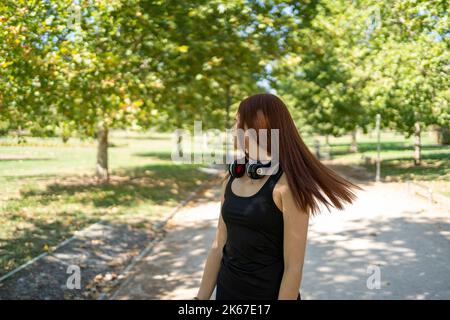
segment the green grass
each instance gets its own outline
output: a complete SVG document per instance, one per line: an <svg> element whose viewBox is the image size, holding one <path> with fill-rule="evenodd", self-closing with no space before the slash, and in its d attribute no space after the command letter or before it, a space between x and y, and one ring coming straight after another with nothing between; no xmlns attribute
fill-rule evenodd
<svg viewBox="0 0 450 320"><path fill-rule="evenodd" d="M407 138L401 135L390 132L381 132L381 176L386 181L415 181L431 187L437 191L450 197L450 146L437 145L432 137L427 133L422 134L422 162L420 166L415 166L413 161L414 147L414 142L413 137ZM374 161L377 155L377 142L375 134L372 136L359 134L357 138L358 142L358 153L353 153L349 152L351 142L350 136L346 136L337 138L333 137L329 139L332 157L340 162L344 164L359 165L364 167L370 172L375 174L376 166ZM313 138L308 136L305 140L310 147L313 148ZM324 137L320 137L321 144L324 144Z"/></svg>
<svg viewBox="0 0 450 320"><path fill-rule="evenodd" d="M1 139L0 144L0 182L2 186L0 197L0 275L5 273L73 235L74 232L100 220L125 223L135 227L150 228L153 221L175 206L206 179L208 175L198 170L199 165L187 164L174 164L170 157L172 145L170 135L157 134L136 134L113 132L110 141L109 156L111 175L111 181L107 184L98 184L93 177L95 165L96 149L95 141L82 141L72 140L66 145L55 139L28 139L27 143L19 146L15 145L13 139Z"/></svg>

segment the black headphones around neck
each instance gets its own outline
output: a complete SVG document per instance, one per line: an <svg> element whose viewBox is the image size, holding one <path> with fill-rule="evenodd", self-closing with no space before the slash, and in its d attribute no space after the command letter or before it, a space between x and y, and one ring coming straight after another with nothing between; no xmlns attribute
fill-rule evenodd
<svg viewBox="0 0 450 320"><path fill-rule="evenodd" d="M271 161L265 164L260 162L259 160L255 163L250 163L247 157L245 157L245 163L240 163L236 160L228 166L228 170L231 176L235 178L240 178L245 174L252 179L262 179L265 175L259 169L271 166ZM242 162L242 158L241 160L240 162Z"/></svg>

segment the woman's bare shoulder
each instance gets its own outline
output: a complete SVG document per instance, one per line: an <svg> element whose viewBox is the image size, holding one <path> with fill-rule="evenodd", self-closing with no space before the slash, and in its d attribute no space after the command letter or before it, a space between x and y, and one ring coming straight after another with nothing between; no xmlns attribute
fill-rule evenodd
<svg viewBox="0 0 450 320"><path fill-rule="evenodd" d="M283 172L281 176L278 180L273 190L273 198L275 203L280 210L282 210L283 204L282 206L283 200L282 202L283 198L285 198L287 191L289 191L289 187L287 178L284 172Z"/></svg>
<svg viewBox="0 0 450 320"><path fill-rule="evenodd" d="M276 190L276 192L281 194L285 194L288 192L290 192L290 190L286 174L283 172L281 176L278 180L275 186L274 190Z"/></svg>

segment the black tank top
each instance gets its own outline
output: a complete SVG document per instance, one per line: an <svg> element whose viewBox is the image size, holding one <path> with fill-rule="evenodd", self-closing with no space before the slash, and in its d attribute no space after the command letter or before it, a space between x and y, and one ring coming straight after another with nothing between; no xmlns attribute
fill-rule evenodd
<svg viewBox="0 0 450 320"><path fill-rule="evenodd" d="M281 166L278 171L267 179L257 193L248 197L239 196L233 193L231 187L234 178L231 176L226 186L221 213L227 229L227 239L223 251L223 255L217 281L216 297L230 299L277 299L284 270L283 247L283 215L274 202L272 194L274 188L282 173Z"/></svg>

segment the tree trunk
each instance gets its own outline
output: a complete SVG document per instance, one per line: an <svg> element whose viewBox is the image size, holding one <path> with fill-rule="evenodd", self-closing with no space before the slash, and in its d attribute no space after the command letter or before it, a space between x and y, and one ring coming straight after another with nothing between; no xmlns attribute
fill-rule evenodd
<svg viewBox="0 0 450 320"><path fill-rule="evenodd" d="M444 145L449 145L450 143L450 129L448 126L444 126L439 128L438 139L438 143Z"/></svg>
<svg viewBox="0 0 450 320"><path fill-rule="evenodd" d="M329 143L329 135L327 135L329 134L325 135L325 143L328 147Z"/></svg>
<svg viewBox="0 0 450 320"><path fill-rule="evenodd" d="M415 134L414 153L414 164L417 166L421 164L421 129L420 124L421 123L417 122L415 124Z"/></svg>
<svg viewBox="0 0 450 320"><path fill-rule="evenodd" d="M177 154L178 157L183 158L183 136L181 133L177 138L177 142L176 146Z"/></svg>
<svg viewBox="0 0 450 320"><path fill-rule="evenodd" d="M230 91L230 87L229 84L226 88L226 102L225 100L226 108L226 120L225 129L231 128L230 127L231 123L230 122L230 108L231 100Z"/></svg>
<svg viewBox="0 0 450 320"><path fill-rule="evenodd" d="M98 141L97 158L97 167L96 172L97 176L100 181L105 182L109 181L108 160L108 128L105 125L99 126L97 136Z"/></svg>
<svg viewBox="0 0 450 320"><path fill-rule="evenodd" d="M358 148L356 136L357 132L357 130L356 128L352 131L351 136L351 143L350 152L354 153L358 152Z"/></svg>

